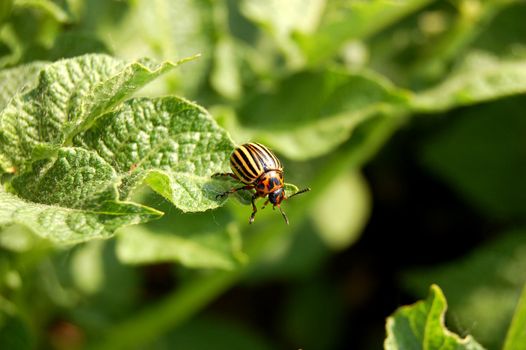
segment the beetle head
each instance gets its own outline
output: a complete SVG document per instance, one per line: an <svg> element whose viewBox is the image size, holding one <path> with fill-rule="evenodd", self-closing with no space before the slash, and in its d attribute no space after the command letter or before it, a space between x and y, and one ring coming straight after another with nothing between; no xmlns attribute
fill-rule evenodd
<svg viewBox="0 0 526 350"><path fill-rule="evenodd" d="M275 207L277 206L281 213L286 223L289 224L289 221L286 215L282 209L280 205L283 200L290 198L296 195L304 193L310 191L310 188L306 188L295 193L291 196L287 198L285 195L285 192L283 188L279 188L269 194L269 200L274 206Z"/></svg>
<svg viewBox="0 0 526 350"><path fill-rule="evenodd" d="M279 206L281 202L285 199L285 192L282 187L272 192L268 195L269 201L275 206Z"/></svg>

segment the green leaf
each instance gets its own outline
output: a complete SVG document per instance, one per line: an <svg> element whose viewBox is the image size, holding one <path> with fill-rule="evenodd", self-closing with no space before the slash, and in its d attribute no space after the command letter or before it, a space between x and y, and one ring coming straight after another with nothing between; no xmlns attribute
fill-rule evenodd
<svg viewBox="0 0 526 350"><path fill-rule="evenodd" d="M126 101L115 111L102 116L88 131L77 136L74 140L76 148L59 148L54 156L34 162L30 170L14 177L10 186L22 197L33 202L69 208L83 209L89 212L103 212L112 215L120 215L134 223L157 217L159 212L133 204L119 201L118 187L124 199L143 181L184 211L201 211L218 207L222 202L215 197L230 188L230 183L209 178L212 174L223 171L233 148L232 142L224 130L219 128L205 110L184 100L174 97L155 99L139 98ZM72 233L59 239L52 235L53 239L68 242L82 240ZM108 237L118 226L113 225L102 237ZM141 221L133 217L143 215ZM94 238L87 234L83 239ZM37 231L41 236L46 234Z"/></svg>
<svg viewBox="0 0 526 350"><path fill-rule="evenodd" d="M32 88L36 83L39 72L48 64L44 62L31 62L33 63L9 69L0 70L0 80L1 84L0 93L0 111L6 107L9 102L18 92Z"/></svg>
<svg viewBox="0 0 526 350"><path fill-rule="evenodd" d="M355 127L365 120L381 111L389 115L397 113L404 109L408 100L408 92L395 87L383 78L370 72L347 73L340 71L325 71L321 72L301 72L287 78L279 84L275 90L267 93L262 93L246 101L239 111L241 127L240 138L248 138L257 139L270 146L281 154L294 159L307 159L327 153L348 139Z"/></svg>
<svg viewBox="0 0 526 350"><path fill-rule="evenodd" d="M322 20L316 31L309 35L298 34L296 39L312 65L315 65L334 56L346 42L356 39L364 39L384 29L401 18L418 10L432 1L428 0L393 1L389 0L362 1L345 0L339 1L328 1Z"/></svg>
<svg viewBox="0 0 526 350"><path fill-rule="evenodd" d="M59 243L68 244L76 243L96 238L109 238L116 229L124 225L135 224L157 218L162 214L158 211L132 203L107 201L97 209L75 209L29 202L7 192L0 185L0 200L3 204L0 208L0 226L6 226L16 224L24 225L40 236Z"/></svg>
<svg viewBox="0 0 526 350"><path fill-rule="evenodd" d="M503 350L522 350L526 349L526 287L524 287L522 294L517 305L515 313L510 327L507 334Z"/></svg>
<svg viewBox="0 0 526 350"><path fill-rule="evenodd" d="M30 172L24 173L14 178L11 183L17 194L27 200L44 204L55 205L74 208L88 208L95 207L106 199L116 199L117 192L113 185L118 181L114 169L95 153L81 149L69 148L58 149L56 158L41 160L34 163Z"/></svg>
<svg viewBox="0 0 526 350"><path fill-rule="evenodd" d="M404 279L406 287L414 293L423 293L430 283L439 283L447 294L450 306L455 312L452 319L462 329L470 328L473 335L480 341L491 348L498 348L506 333L506 328L511 318L519 296L520 289L526 282L526 277L523 272L526 268L526 229L518 229L513 231L499 233L496 239L488 242L462 258L435 267L414 269L405 273ZM476 327L472 326L476 320Z"/></svg>
<svg viewBox="0 0 526 350"><path fill-rule="evenodd" d="M456 107L475 104L500 98L525 93L526 89L526 59L516 59L502 60L484 53L473 53L465 59L464 64L457 69L440 84L432 88L416 94L411 104L417 112L440 112Z"/></svg>
<svg viewBox="0 0 526 350"><path fill-rule="evenodd" d="M40 72L38 84L34 89L24 94L16 95L0 114L0 166L21 169L32 154L33 150L37 145L44 144L62 145L69 142L73 136L89 127L99 116L112 108L142 86L178 64L167 62L157 65L145 60L129 64L106 55L85 55L73 59L63 60L47 66Z"/></svg>
<svg viewBox="0 0 526 350"><path fill-rule="evenodd" d="M0 132L0 155L7 161L4 165L15 164L8 188L29 206L48 205L58 213L70 211L79 213L78 221L60 218L55 224L79 225L79 228L66 227L62 230L46 231L47 227L25 223L7 209L4 225L19 223L25 224L41 236L65 243L72 243L97 237L109 237L119 226L140 222L159 217L160 212L126 201L137 186L146 183L184 211L202 211L220 206L224 202L216 196L230 188L232 183L210 178L214 173L227 171L229 155L234 147L229 135L220 128L203 108L180 98L170 97L153 99L139 98L121 101L144 84L175 65L170 63L157 65L145 60L128 64L103 55L88 55L47 65L40 74L38 83L33 90L16 95L0 115L0 122L4 127ZM94 223L81 227L86 214ZM61 147L70 143L74 147ZM80 235L77 229L85 231Z"/></svg>
<svg viewBox="0 0 526 350"><path fill-rule="evenodd" d="M183 99L172 97L153 99L140 98L128 100L115 111L102 116L88 131L77 136L73 141L74 145L94 151L114 167L116 172L123 179L120 188L121 198L127 198L136 187L143 182L162 195L183 211L202 211L218 207L222 202L215 197L229 188L229 183L210 177L215 173L228 171L228 159L234 147L227 133L219 127L204 109Z"/></svg>
<svg viewBox="0 0 526 350"><path fill-rule="evenodd" d="M446 299L438 286L432 285L430 289L430 294L426 301L420 301L412 305L399 308L393 315L387 318L386 328L387 332L387 337L384 344L386 350L424 349L429 350L446 350L451 349L457 350L464 349L468 350L483 349L470 335L462 339L445 328L444 321L444 317L447 307Z"/></svg>

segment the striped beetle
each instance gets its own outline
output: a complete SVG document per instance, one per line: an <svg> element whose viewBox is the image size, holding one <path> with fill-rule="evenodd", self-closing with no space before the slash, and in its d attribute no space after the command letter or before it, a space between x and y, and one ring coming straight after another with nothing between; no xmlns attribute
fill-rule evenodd
<svg viewBox="0 0 526 350"><path fill-rule="evenodd" d="M305 192L310 191L310 188L306 188L295 193L289 197L285 196L283 170L283 166L279 160L268 148L261 144L257 143L246 143L236 148L230 157L230 167L234 173L226 173L216 174L213 176L229 176L244 183L246 185L238 188L233 188L216 196L216 198L220 198L236 192L240 190L256 190L251 199L253 211L248 222L253 223L257 211L255 200L260 197L268 197L263 206L262 210L269 202L273 204L273 208L278 207L286 223L289 224L289 220L280 205L282 201Z"/></svg>

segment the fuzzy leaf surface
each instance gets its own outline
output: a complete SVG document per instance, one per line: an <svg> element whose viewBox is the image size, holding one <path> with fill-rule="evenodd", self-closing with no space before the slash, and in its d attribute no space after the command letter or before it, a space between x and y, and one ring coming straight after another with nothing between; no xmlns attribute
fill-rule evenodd
<svg viewBox="0 0 526 350"><path fill-rule="evenodd" d="M145 182L152 188L184 211L201 211L217 207L221 203L215 198L218 194L228 189L229 183L211 178L214 173L228 171L228 159L234 147L226 131L220 128L204 109L177 96L156 99L138 98L126 101L119 109L104 116L89 130L79 135L73 140L74 144L80 147L93 150L114 167L115 171L122 179L122 184L119 189L122 198L127 198L138 184Z"/></svg>
<svg viewBox="0 0 526 350"><path fill-rule="evenodd" d="M1 225L24 224L39 235L61 243L74 243L91 239L110 237L118 227L147 221L159 217L161 212L128 201L130 194L138 185L145 183L164 196L183 211L201 211L218 207L223 201L215 197L231 187L231 183L210 178L214 173L228 171L228 158L234 146L226 131L220 128L206 111L197 105L177 97L155 98L136 98L121 102L141 86L174 66L171 62L158 65L145 60L128 64L104 55L87 55L44 66L31 90L20 91L15 81L10 91L14 96L0 114L0 155L3 167L13 173L6 184L6 195L13 201L12 212L7 205ZM58 219L42 226L40 208L45 208L45 213ZM35 217L29 220L32 209Z"/></svg>
<svg viewBox="0 0 526 350"><path fill-rule="evenodd" d="M124 225L135 224L158 218L162 213L150 208L131 203L111 201L105 203L96 209L74 209L52 205L48 205L30 202L5 191L0 185L0 222L0 226L9 226L15 224L19 224L29 228L38 235L58 243L71 244L94 239L109 238L116 229Z"/></svg>
<svg viewBox="0 0 526 350"><path fill-rule="evenodd" d="M16 94L18 92L23 89L27 89L33 86L36 81L39 71L45 67L46 63L44 62L32 62L32 63L18 67L8 69L0 70L0 110L2 110Z"/></svg>
<svg viewBox="0 0 526 350"><path fill-rule="evenodd" d="M114 169L103 159L95 153L79 148L63 148L58 151L56 156L50 159L40 160L33 163L31 170L13 178L11 183L17 194L27 200L44 204L64 206L70 208L94 208L102 201L117 199L116 187L118 180Z"/></svg>
<svg viewBox="0 0 526 350"><path fill-rule="evenodd" d="M47 66L41 71L35 88L23 94L16 95L0 114L0 166L22 168L27 160L31 158L33 149L38 145L47 144L58 146L64 145L76 134L87 128L103 113L108 111L143 85L177 65L169 62L156 65L146 60L129 63L104 55L95 54L82 56L57 62Z"/></svg>

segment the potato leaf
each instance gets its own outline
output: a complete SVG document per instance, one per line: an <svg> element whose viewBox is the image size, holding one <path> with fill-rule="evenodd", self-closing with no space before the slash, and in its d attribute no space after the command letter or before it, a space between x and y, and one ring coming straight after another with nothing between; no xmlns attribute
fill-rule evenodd
<svg viewBox="0 0 526 350"><path fill-rule="evenodd" d="M7 192L0 185L0 201L2 205L0 209L0 226L6 226L16 224L24 225L40 236L58 243L71 244L89 240L111 237L116 229L124 225L136 224L157 218L162 214L156 210L133 203L126 202L108 201L102 204L99 208L87 209L75 209L53 205L48 205L30 202Z"/></svg>
<svg viewBox="0 0 526 350"><path fill-rule="evenodd" d="M386 326L387 332L387 337L384 344L386 350L408 349L447 350L459 350L463 349L470 350L480 350L485 349L480 345L470 336L462 338L446 329L444 323L444 317L447 306L446 300L442 292L438 286L432 285L430 290L430 294L425 301L420 301L412 305L399 308L392 316L388 317Z"/></svg>
<svg viewBox="0 0 526 350"><path fill-rule="evenodd" d="M128 63L104 55L87 55L57 62L47 66L39 73L38 82L35 88L23 94L16 95L0 114L0 164L4 169L14 167L20 170L31 157L33 149L38 145L47 144L59 146L69 142L74 135L86 129L102 114L108 111L145 84L178 64L167 62L158 65L146 60Z"/></svg>
<svg viewBox="0 0 526 350"><path fill-rule="evenodd" d="M154 99L139 98L126 101L119 109L104 116L90 129L73 140L75 145L95 151L116 169L123 182L119 188L122 198L126 198L138 184L144 182L184 211L201 211L217 207L219 203L215 196L228 188L230 183L210 178L215 173L228 171L228 160L234 146L227 133L216 124L204 109L183 99L172 97Z"/></svg>
<svg viewBox="0 0 526 350"><path fill-rule="evenodd" d="M38 74L46 64L45 62L32 62L32 63L18 67L2 70L0 70L0 80L1 84L0 95L0 110L2 110L17 93L23 89L31 88L36 81Z"/></svg>
<svg viewBox="0 0 526 350"><path fill-rule="evenodd" d="M228 157L234 146L228 134L216 124L207 111L195 104L177 97L124 99L144 84L176 65L168 62L160 65L144 60L129 64L104 55L87 55L44 66L35 83L22 90L21 85L15 81L6 96L7 106L0 114L0 158L4 169L12 174L2 190L6 205L2 209L0 225L23 224L40 236L62 243L74 243L91 239L109 237L121 226L147 221L159 217L161 212L129 201L130 195L139 184L146 183L183 211L201 211L218 207L223 201L215 197L230 187L232 182L210 178L214 173L228 171ZM35 72L35 66L19 67L20 72Z"/></svg>

